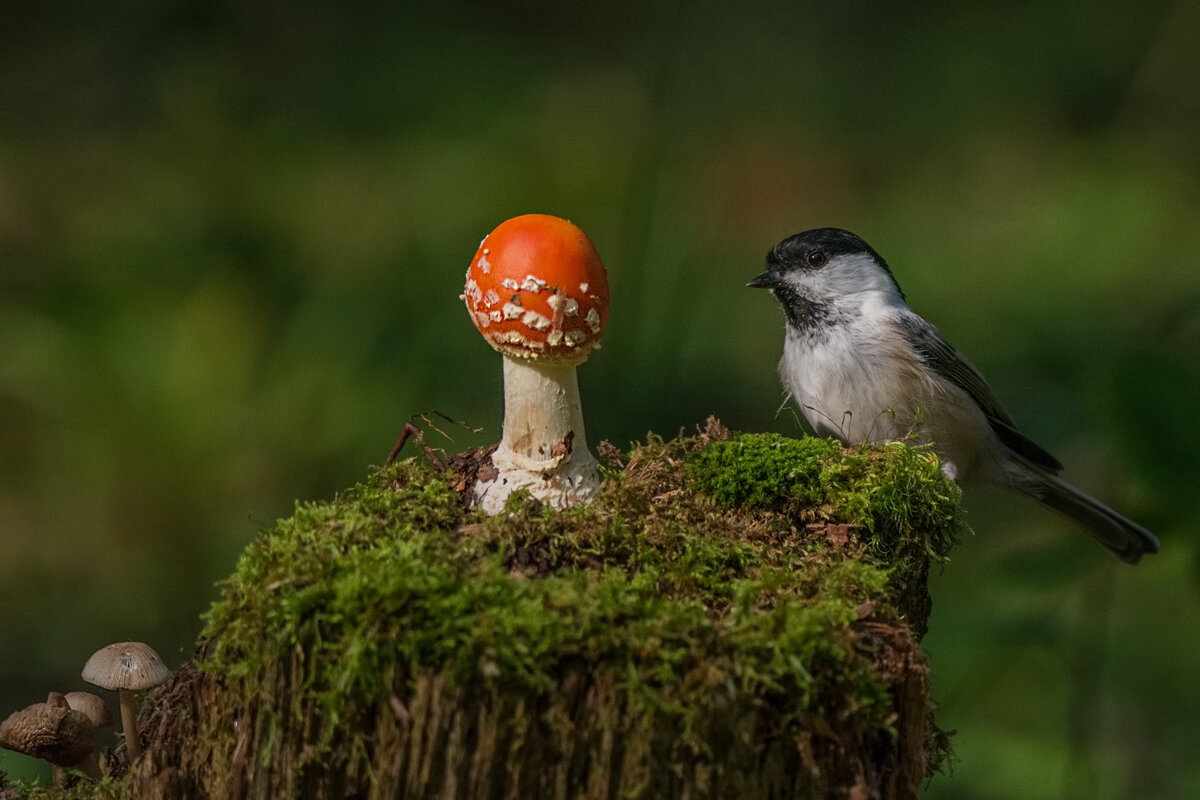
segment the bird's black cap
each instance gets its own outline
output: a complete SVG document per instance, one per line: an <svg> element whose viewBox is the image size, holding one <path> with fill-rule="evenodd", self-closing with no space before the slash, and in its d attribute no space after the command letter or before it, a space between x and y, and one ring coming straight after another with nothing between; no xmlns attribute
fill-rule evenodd
<svg viewBox="0 0 1200 800"><path fill-rule="evenodd" d="M823 253L827 260L836 256L864 253L869 254L886 269L888 268L885 261L865 240L853 233L839 228L819 228L796 234L785 239L775 246L767 255L767 266L776 268L809 267L807 258L816 253Z"/></svg>
<svg viewBox="0 0 1200 800"><path fill-rule="evenodd" d="M842 255L867 254L896 282L888 263L865 240L853 233L839 228L819 228L802 232L786 238L769 251L766 258L767 271L755 277L748 285L757 288L772 288L777 285L780 275L794 269L816 270L835 257Z"/></svg>

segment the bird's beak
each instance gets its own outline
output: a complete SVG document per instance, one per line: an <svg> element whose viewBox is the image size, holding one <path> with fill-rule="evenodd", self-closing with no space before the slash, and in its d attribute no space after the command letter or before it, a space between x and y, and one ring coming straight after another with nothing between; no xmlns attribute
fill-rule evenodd
<svg viewBox="0 0 1200 800"><path fill-rule="evenodd" d="M768 270L754 277L747 285L748 287L770 289L778 285L778 278L775 272Z"/></svg>

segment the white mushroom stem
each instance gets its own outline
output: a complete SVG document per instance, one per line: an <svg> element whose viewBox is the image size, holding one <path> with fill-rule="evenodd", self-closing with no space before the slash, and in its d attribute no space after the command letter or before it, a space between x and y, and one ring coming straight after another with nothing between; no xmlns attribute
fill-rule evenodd
<svg viewBox="0 0 1200 800"><path fill-rule="evenodd" d="M570 439L574 450L587 454L586 438L575 364L550 363L504 355L505 411L501 449L510 452L515 466L540 471L551 471L568 459L569 454L554 451L555 446Z"/></svg>
<svg viewBox="0 0 1200 800"><path fill-rule="evenodd" d="M136 701L135 694L132 690L121 688L118 691L122 722L123 734L125 739L128 758L131 762L139 756L141 752L140 742L136 724Z"/></svg>
<svg viewBox="0 0 1200 800"><path fill-rule="evenodd" d="M505 411L502 440L491 458L499 474L492 481L482 482L476 487L477 500L484 512L491 514L499 512L508 496L517 488L525 488L532 495L558 509L587 502L599 488L597 465L588 449L579 395L575 363L547 362L504 355Z"/></svg>

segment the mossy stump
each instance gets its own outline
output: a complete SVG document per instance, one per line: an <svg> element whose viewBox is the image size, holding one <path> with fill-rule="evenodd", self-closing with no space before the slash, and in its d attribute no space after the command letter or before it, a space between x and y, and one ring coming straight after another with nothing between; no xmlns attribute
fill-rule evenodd
<svg viewBox="0 0 1200 800"><path fill-rule="evenodd" d="M140 718L146 753L117 784L128 796L174 798L787 798L908 798L944 755L944 739L932 724L927 668L918 644L929 610L925 579L931 561L942 558L959 531L957 489L943 480L930 453L902 446L847 450L823 440L757 435L735 437L711 420L705 431L669 442L653 439L626 455L601 447L610 464L600 496L586 508L557 513L519 496L493 519L463 509L459 493L469 481L471 458L458 460L459 472L438 472L421 458L390 465L331 503L303 504L248 548L210 613L195 663L161 689Z"/></svg>

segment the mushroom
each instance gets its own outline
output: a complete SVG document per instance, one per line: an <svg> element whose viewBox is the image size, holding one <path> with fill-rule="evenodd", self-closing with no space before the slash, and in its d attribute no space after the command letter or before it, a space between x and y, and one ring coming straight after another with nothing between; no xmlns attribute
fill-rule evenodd
<svg viewBox="0 0 1200 800"><path fill-rule="evenodd" d="M69 707L86 715L97 730L112 725L112 718L107 706L99 696L86 691L74 691L66 694L64 698Z"/></svg>
<svg viewBox="0 0 1200 800"><path fill-rule="evenodd" d="M137 642L124 642L106 646L92 655L84 666L81 677L89 683L106 689L118 691L124 737L128 756L132 762L141 752L136 723L136 703L135 692L157 686L166 680L170 672L156 652L146 644Z"/></svg>
<svg viewBox="0 0 1200 800"><path fill-rule="evenodd" d="M94 732L112 725L112 718L107 706L99 696L86 691L73 691L65 694L64 699L70 708L84 714L92 724ZM78 766L90 777L98 781L102 775L100 763L93 748Z"/></svg>
<svg viewBox="0 0 1200 800"><path fill-rule="evenodd" d="M47 696L46 705L58 708L69 708L81 713L87 718L93 729L93 737L96 730L111 725L111 717L106 706L101 698L88 692L76 691L63 694L52 691ZM98 780L103 776L93 746L87 754L75 764L71 765L79 768L91 779ZM54 764L53 769L54 785L65 786L64 765Z"/></svg>
<svg viewBox="0 0 1200 800"><path fill-rule="evenodd" d="M477 329L503 357L505 409L502 440L492 455L495 477L481 477L474 490L476 503L489 515L501 511L508 496L519 487L557 509L588 502L600 486L597 465L587 446L575 369L598 343L607 321L609 300L607 276L594 245L584 232L567 220L545 214L530 214L508 219L484 238L470 264L462 297Z"/></svg>
<svg viewBox="0 0 1200 800"><path fill-rule="evenodd" d="M99 778L98 764L84 764L93 753L93 740L94 728L86 715L68 707L62 696L52 692L50 702L36 703L12 714L0 725L0 746L49 762L56 767L56 779L61 782L59 768L82 766L91 778Z"/></svg>

